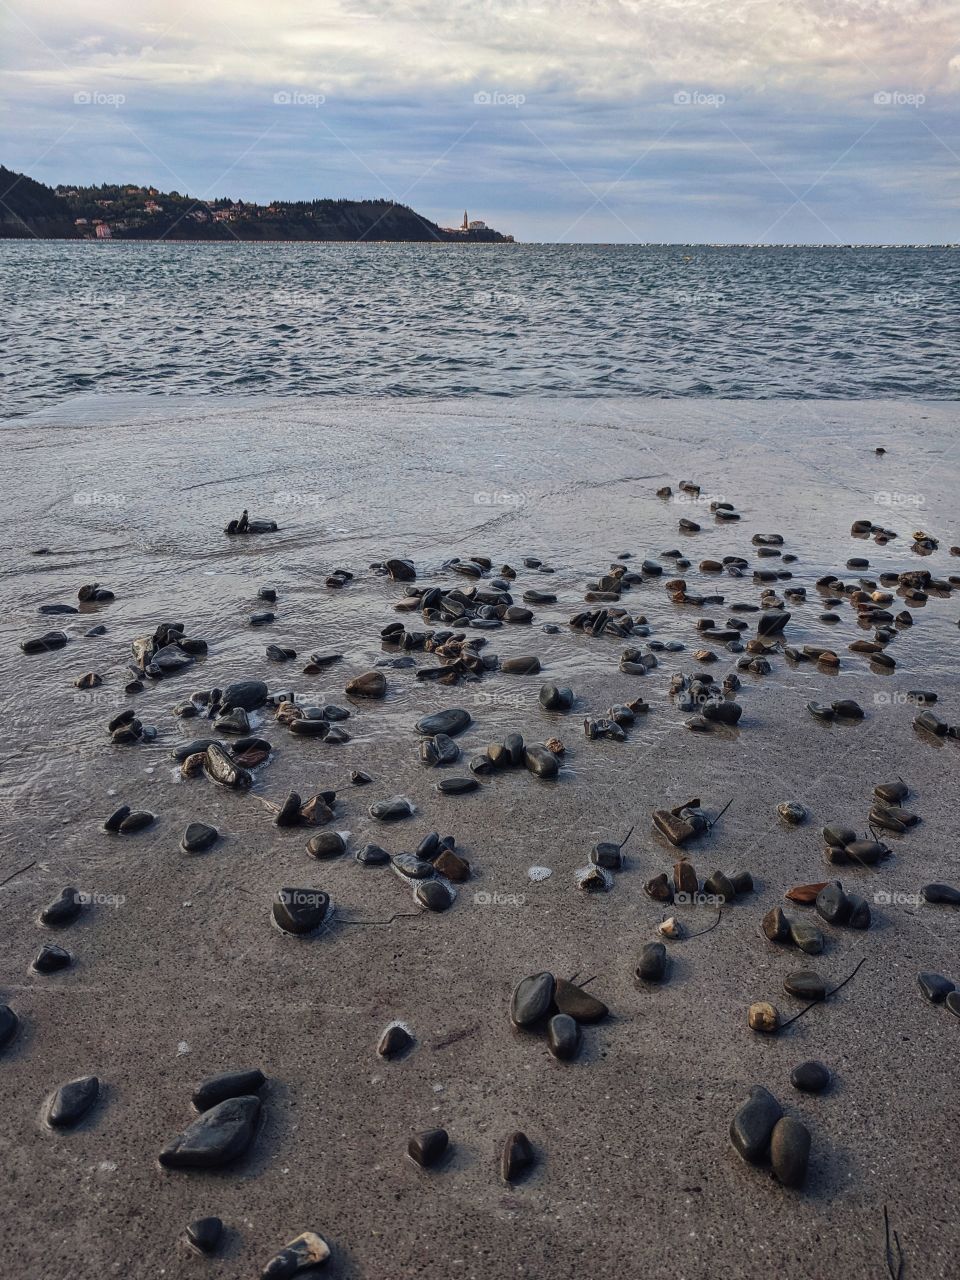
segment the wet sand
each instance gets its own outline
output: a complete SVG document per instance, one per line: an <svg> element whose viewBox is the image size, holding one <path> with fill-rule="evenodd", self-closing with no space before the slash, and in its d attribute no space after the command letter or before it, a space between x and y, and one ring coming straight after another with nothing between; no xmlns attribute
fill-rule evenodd
<svg viewBox="0 0 960 1280"><path fill-rule="evenodd" d="M318 1230L334 1251L326 1273L338 1277L797 1276L872 1280L884 1273L883 1205L903 1244L907 1277L956 1275L956 1018L919 996L916 973L930 969L960 980L960 913L944 906L878 905L868 932L826 928L827 950L809 966L837 983L867 957L851 984L775 1038L747 1029L747 1005L765 998L794 1013L781 981L803 958L766 941L759 920L791 884L832 878L818 830L827 821L864 828L874 785L902 774L921 820L880 867L839 874L869 900L960 877L954 810L959 745L916 734L906 689L934 688L944 720L959 720L956 600L932 598L890 648L898 669L883 677L845 646L863 635L846 605L839 625L820 624L815 579L860 554L882 570L955 571L958 412L955 404L670 401L497 403L79 400L4 427L0 663L4 708L1 996L23 1019L19 1037L2 1056L5 1277L252 1276L299 1231ZM419 584L465 585L440 563L474 552L518 567L517 588L557 591L558 604L536 607L534 625L490 632L488 648L502 657L538 653L542 675L487 674L480 684L436 688L388 667L385 702L354 705L345 745L294 738L261 711L258 726L277 748L249 795L179 778L170 751L207 728L170 710L192 691L247 676L345 706L344 683L383 656L378 638L404 589L367 568L390 554L415 559ZM691 586L757 602L759 586L697 573L702 557L753 553L752 533L781 531L808 601L791 607L790 643L827 643L842 655L837 675L775 657L771 675L742 678L740 729L693 735L666 692L672 671L695 672L696 617L727 612L673 606L658 580L624 594L622 606L648 616L654 637L687 645L643 679L617 671L622 643L569 630L587 583L627 550L639 560L678 546L692 559ZM341 792L333 827L393 851L411 850L428 830L451 831L475 872L449 912L360 927L414 909L409 889L392 872L306 856L307 829L278 830L258 800L342 785L360 767L374 784ZM663 987L638 989L633 967L664 912L641 888L676 855L650 827L651 810L693 796L714 812L733 801L712 833L688 849L699 871L751 869L758 891L728 907L712 933L671 944L672 972ZM267 1074L261 1131L246 1158L219 1173L162 1171L157 1152L191 1120L192 1086L221 1069L258 1066ZM469 796L443 796L417 757L416 718L449 705L471 710L461 761L512 730L568 746L557 783L519 771L495 775ZM572 1064L552 1060L542 1037L515 1033L507 1015L515 982L540 970L583 977L611 1009ZM814 1136L807 1186L792 1192L738 1159L727 1130L750 1085L765 1084ZM172 619L210 644L193 669L129 699L122 692L132 639ZM322 937L299 942L270 927L269 900L282 884L329 891L338 915ZM98 1074L104 1097L74 1132L51 1134L39 1122L42 1100L65 1079ZM636 822L625 868L608 894L583 895L573 880L594 841L618 838ZM582 715L642 695L652 706L623 743L584 740ZM658 501L655 489L687 477L743 513L739 525L715 525L706 508ZM510 1190L498 1180L499 1143L515 1128L528 1133L541 1159L528 1181ZM68 883L103 899L56 936L36 925L36 912ZM410 1131L445 1126L455 1149L442 1171L422 1173L403 1154ZM229 1235L222 1255L204 1261L177 1242L186 1222L205 1213L222 1216ZM127 749L111 746L105 722L130 702L159 738ZM158 814L149 830L117 840L99 826L120 800ZM62 619L35 613L98 580L117 600ZM835 1075L824 1096L800 1095L788 1082L793 1065L819 1057ZM374 1052L385 1025L399 1017L417 1037L413 1052L391 1064ZM818 723L803 706L849 696L865 707L863 723ZM190 820L212 821L224 838L208 854L187 857L177 846ZM279 521L279 533L238 541L221 532L242 509ZM27 971L42 941L68 946L76 964L54 977ZM418 806L412 820L380 828L367 806L399 792ZM545 680L575 688L577 711L551 716L536 701ZM53 626L73 636L60 652L26 657L18 643ZM869 517L901 534L884 548L849 536L852 520ZM249 628L259 586L278 587L275 624ZM301 657L330 648L346 657L322 676L303 676ZM807 824L787 829L774 806L790 799L808 807ZM924 559L909 550L915 527L938 536L941 550ZM298 649L297 660L277 666L262 651L271 641ZM105 675L103 687L81 694L72 680L89 669ZM340 592L323 583L341 565L357 577ZM527 554L556 567L549 577L520 567ZM716 913L686 908L691 933ZM690 538L676 532L684 514L704 527Z"/></svg>

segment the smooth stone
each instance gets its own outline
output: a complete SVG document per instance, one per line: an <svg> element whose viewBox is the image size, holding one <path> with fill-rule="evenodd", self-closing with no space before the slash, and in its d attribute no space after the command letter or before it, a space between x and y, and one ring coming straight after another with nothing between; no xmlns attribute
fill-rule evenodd
<svg viewBox="0 0 960 1280"><path fill-rule="evenodd" d="M442 767L456 762L460 754L460 749L454 740L444 733L421 739L419 751L421 761L429 767Z"/></svg>
<svg viewBox="0 0 960 1280"><path fill-rule="evenodd" d="M816 1060L807 1060L797 1065L791 1073L791 1083L800 1091L811 1093L820 1093L829 1085L831 1078L830 1072L824 1064Z"/></svg>
<svg viewBox="0 0 960 1280"><path fill-rule="evenodd" d="M416 570L413 560L398 557L385 560L385 567L391 578L396 581L412 581L416 579Z"/></svg>
<svg viewBox="0 0 960 1280"><path fill-rule="evenodd" d="M81 902L77 889L71 886L63 889L59 895L42 909L39 917L42 924L52 927L62 927L72 922L80 912Z"/></svg>
<svg viewBox="0 0 960 1280"><path fill-rule="evenodd" d="M813 971L807 970L800 970L789 973L784 980L784 988L786 992L800 999L810 1001L816 1001L824 999L827 991L826 985L821 977Z"/></svg>
<svg viewBox="0 0 960 1280"><path fill-rule="evenodd" d="M561 1060L569 1060L576 1056L580 1046L581 1036L579 1025L573 1017L564 1013L559 1013L550 1018L547 1029L548 1048L553 1056Z"/></svg>
<svg viewBox="0 0 960 1280"><path fill-rule="evenodd" d="M554 977L550 972L543 972L520 980L513 993L510 1014L513 1025L519 1028L532 1026L544 1018L553 1007L556 985Z"/></svg>
<svg viewBox="0 0 960 1280"><path fill-rule="evenodd" d="M3 1004L0 1008L0 1053L14 1040L20 1025L20 1020L17 1014L7 1005Z"/></svg>
<svg viewBox="0 0 960 1280"><path fill-rule="evenodd" d="M825 885L818 894L815 901L815 909L820 916L829 923L835 925L845 925L849 919L852 911L852 904L839 882L830 882Z"/></svg>
<svg viewBox="0 0 960 1280"><path fill-rule="evenodd" d="M591 863L609 870L620 870L623 865L623 858L621 846L610 842L598 842L591 850L589 857Z"/></svg>
<svg viewBox="0 0 960 1280"><path fill-rule="evenodd" d="M769 910L762 918L762 927L765 935L771 942L783 942L790 939L790 922L781 908L777 906Z"/></svg>
<svg viewBox="0 0 960 1280"><path fill-rule="evenodd" d="M533 654L520 657L507 659L501 662L500 667L501 671L508 674L534 674L539 672L541 668L539 659Z"/></svg>
<svg viewBox="0 0 960 1280"><path fill-rule="evenodd" d="M573 706L575 699L573 690L568 687L559 687L554 685L546 684L540 689L539 700L544 709L552 711L567 711Z"/></svg>
<svg viewBox="0 0 960 1280"><path fill-rule="evenodd" d="M246 711L241 708L234 708L214 721L213 727L217 732L241 735L246 735L250 733L251 725Z"/></svg>
<svg viewBox="0 0 960 1280"><path fill-rule="evenodd" d="M960 991L955 990L948 993L944 1002L946 1008L955 1016L960 1017Z"/></svg>
<svg viewBox="0 0 960 1280"><path fill-rule="evenodd" d="M385 1030L377 1046L377 1052L381 1057L388 1058L397 1057L410 1049L414 1043L414 1039L406 1029L399 1023L393 1023Z"/></svg>
<svg viewBox="0 0 960 1280"><path fill-rule="evenodd" d="M819 954L823 951L824 943L823 935L817 927L804 921L790 921L789 930L790 938L794 945L806 954Z"/></svg>
<svg viewBox="0 0 960 1280"><path fill-rule="evenodd" d="M791 825L798 825L804 821L807 815L804 806L795 802L784 802L777 805L777 812L782 819Z"/></svg>
<svg viewBox="0 0 960 1280"><path fill-rule="evenodd" d="M326 916L330 907L330 897L325 893L317 889L285 887L278 891L272 906L273 917L278 926L285 932L300 935L310 933L320 925Z"/></svg>
<svg viewBox="0 0 960 1280"><path fill-rule="evenodd" d="M346 844L342 835L335 831L323 831L318 833L311 837L306 846L307 851L312 857L323 860L341 856L346 850Z"/></svg>
<svg viewBox="0 0 960 1280"><path fill-rule="evenodd" d="M470 866L468 861L449 848L445 848L436 858L433 864L437 873L453 883L461 883L467 881L470 876Z"/></svg>
<svg viewBox="0 0 960 1280"><path fill-rule="evenodd" d="M387 680L381 671L371 671L362 674L350 680L344 688L348 696L375 699L383 698L386 694L387 688Z"/></svg>
<svg viewBox="0 0 960 1280"><path fill-rule="evenodd" d="M300 1234L287 1244L282 1251L268 1262L261 1272L261 1280L288 1280L305 1272L313 1270L325 1264L331 1256L329 1247L324 1239L315 1232L309 1231Z"/></svg>
<svg viewBox="0 0 960 1280"><path fill-rule="evenodd" d="M201 1081L194 1091L192 1097L192 1102L198 1111L204 1112L227 1099L256 1094L266 1082L266 1077L260 1069L247 1069L220 1073Z"/></svg>
<svg viewBox="0 0 960 1280"><path fill-rule="evenodd" d="M131 812L130 806L124 804L110 814L103 824L103 829L108 832L113 833L118 833L122 822Z"/></svg>
<svg viewBox="0 0 960 1280"><path fill-rule="evenodd" d="M227 685L223 690L221 698L221 706L226 709L231 708L241 708L247 711L254 710L264 705L268 697L268 687L264 682L257 680L241 680Z"/></svg>
<svg viewBox="0 0 960 1280"><path fill-rule="evenodd" d="M382 822L394 822L412 816L414 809L412 802L405 797L396 796L387 800L379 801L369 807L370 816Z"/></svg>
<svg viewBox="0 0 960 1280"><path fill-rule="evenodd" d="M669 903L673 903L674 891L670 879L666 873L662 873L644 883L644 892L654 900Z"/></svg>
<svg viewBox="0 0 960 1280"><path fill-rule="evenodd" d="M454 900L452 892L440 881L435 879L418 882L415 891L415 898L423 906L429 910L436 912L443 912L451 906Z"/></svg>
<svg viewBox="0 0 960 1280"><path fill-rule="evenodd" d="M721 871L716 870L703 882L703 889L704 893L720 899L725 903L732 902L736 895L736 889L730 878Z"/></svg>
<svg viewBox="0 0 960 1280"><path fill-rule="evenodd" d="M565 979L557 979L555 984L554 1001L559 1011L570 1016L580 1023L586 1025L599 1022L609 1014L608 1006L574 983Z"/></svg>
<svg viewBox="0 0 960 1280"><path fill-rule="evenodd" d="M363 865L370 866L381 866L390 863L391 855L381 847L372 843L368 843L357 852L356 860Z"/></svg>
<svg viewBox="0 0 960 1280"><path fill-rule="evenodd" d="M921 887L921 896L926 903L939 904L960 905L960 890L950 885L943 883L932 883Z"/></svg>
<svg viewBox="0 0 960 1280"><path fill-rule="evenodd" d="M642 948L640 958L636 970L637 977L644 981L653 982L660 982L665 978L667 963L667 955L665 945L659 942L652 942L647 944Z"/></svg>
<svg viewBox="0 0 960 1280"><path fill-rule="evenodd" d="M472 721L470 713L461 708L449 708L421 718L415 725L416 732L424 736L432 737L441 734L453 737L464 731Z"/></svg>
<svg viewBox="0 0 960 1280"><path fill-rule="evenodd" d="M206 752L211 745L223 745L215 739L206 738L204 739L192 740L176 748L172 753L173 757L177 762L182 763L191 755L202 754Z"/></svg>
<svg viewBox="0 0 960 1280"><path fill-rule="evenodd" d="M47 1124L55 1128L71 1127L77 1124L96 1102L99 1096L100 1088L99 1080L95 1075L76 1079L61 1085L48 1101L45 1111L45 1119Z"/></svg>
<svg viewBox="0 0 960 1280"><path fill-rule="evenodd" d="M120 823L118 833L123 835L135 833L148 827L155 821L155 815L147 811L135 811L126 816Z"/></svg>
<svg viewBox="0 0 960 1280"><path fill-rule="evenodd" d="M190 854L203 852L210 848L218 838L220 832L214 827L201 822L192 822L187 827L180 843L181 850Z"/></svg>
<svg viewBox="0 0 960 1280"><path fill-rule="evenodd" d="M210 1216L194 1220L189 1223L185 1231L185 1237L189 1244L202 1253L211 1255L217 1248L223 1235L223 1225L221 1219L215 1216Z"/></svg>
<svg viewBox="0 0 960 1280"><path fill-rule="evenodd" d="M551 779L557 777L559 770L559 763L557 757L544 744L534 743L525 747L524 754L524 763L527 770L540 778Z"/></svg>
<svg viewBox="0 0 960 1280"><path fill-rule="evenodd" d="M533 1167L536 1159L534 1148L525 1134L521 1131L516 1131L507 1137L501 1151L500 1172L502 1180L508 1184L518 1180Z"/></svg>
<svg viewBox="0 0 960 1280"><path fill-rule="evenodd" d="M748 1024L751 1029L762 1033L771 1034L777 1031L780 1025L780 1015L775 1006L768 1002L761 1001L752 1003L748 1010Z"/></svg>
<svg viewBox="0 0 960 1280"><path fill-rule="evenodd" d="M24 653L32 655L57 650L65 646L69 640L65 632L53 630L46 633L42 636L31 638L20 643L20 648Z"/></svg>
<svg viewBox="0 0 960 1280"><path fill-rule="evenodd" d="M325 718L304 716L290 721L288 725L290 732L296 736L303 736L323 738L327 738L331 731L330 726Z"/></svg>
<svg viewBox="0 0 960 1280"><path fill-rule="evenodd" d="M747 1101L738 1110L731 1121L730 1134L734 1146L742 1158L753 1164L761 1163L766 1157L774 1128L782 1116L782 1108L774 1096L763 1086L754 1086Z"/></svg>
<svg viewBox="0 0 960 1280"><path fill-rule="evenodd" d="M407 853L400 853L393 856L392 863L395 869L402 875L410 879L421 880L428 879L434 875L434 865L428 860L422 859L415 854Z"/></svg>
<svg viewBox="0 0 960 1280"><path fill-rule="evenodd" d="M858 895L851 894L847 896L851 907L851 912L847 922L849 927L859 929L869 929L872 919L871 909L866 899Z"/></svg>
<svg viewBox="0 0 960 1280"><path fill-rule="evenodd" d="M234 761L223 747L217 743L213 743L205 752L203 767L204 772L212 781L229 788L239 790L248 789L253 783L253 775L245 768Z"/></svg>
<svg viewBox="0 0 960 1280"><path fill-rule="evenodd" d="M40 949L31 966L34 971L43 974L48 974L57 972L69 966L72 962L72 957L69 951L59 946L47 944Z"/></svg>
<svg viewBox="0 0 960 1280"><path fill-rule="evenodd" d="M409 1155L419 1166L426 1168L434 1166L444 1155L448 1149L449 1143L449 1137L446 1130L439 1128L413 1134L409 1140L407 1150Z"/></svg>
<svg viewBox="0 0 960 1280"><path fill-rule="evenodd" d="M254 1095L231 1097L213 1106L164 1147L159 1156L160 1164L167 1168L215 1168L230 1163L246 1151L254 1135L261 1106L260 1098Z"/></svg>
<svg viewBox="0 0 960 1280"><path fill-rule="evenodd" d="M956 989L953 982L939 974L928 972L921 972L918 976L918 984L924 996L932 1003L943 1003L948 995Z"/></svg>
<svg viewBox="0 0 960 1280"><path fill-rule="evenodd" d="M461 795L477 790L481 784L475 776L456 776L444 778L437 783L436 790L442 794Z"/></svg>
<svg viewBox="0 0 960 1280"><path fill-rule="evenodd" d="M811 1142L810 1133L803 1123L791 1117L782 1117L775 1125L771 1135L770 1152L773 1174L782 1185L794 1188L801 1187L806 1178Z"/></svg>

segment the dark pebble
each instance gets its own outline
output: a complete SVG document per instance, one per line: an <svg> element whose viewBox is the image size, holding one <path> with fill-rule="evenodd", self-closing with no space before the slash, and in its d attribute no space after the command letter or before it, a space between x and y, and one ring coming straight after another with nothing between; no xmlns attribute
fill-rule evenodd
<svg viewBox="0 0 960 1280"><path fill-rule="evenodd" d="M342 855L346 849L345 841L340 833L335 831L324 831L316 834L307 842L306 849L311 856L320 860L333 858Z"/></svg>
<svg viewBox="0 0 960 1280"><path fill-rule="evenodd" d="M543 972L520 980L513 993L510 1016L514 1025L519 1028L532 1026L544 1018L553 1007L555 991L555 978L550 972Z"/></svg>
<svg viewBox="0 0 960 1280"><path fill-rule="evenodd" d="M774 1096L763 1086L753 1086L748 1099L734 1115L730 1128L731 1140L739 1154L750 1163L759 1164L766 1158L774 1129L782 1115L782 1108Z"/></svg>
<svg viewBox="0 0 960 1280"><path fill-rule="evenodd" d="M807 1001L817 1001L826 998L826 985L821 977L813 971L807 970L800 970L789 973L784 980L784 989L790 994Z"/></svg>
<svg viewBox="0 0 960 1280"><path fill-rule="evenodd" d="M43 974L50 974L61 970L69 966L72 962L72 957L69 951L59 946L47 944L40 949L32 964L34 971Z"/></svg>
<svg viewBox="0 0 960 1280"><path fill-rule="evenodd" d="M372 817L382 822L393 822L412 816L414 809L412 802L406 798L397 796L387 800L377 802L370 807L369 812Z"/></svg>
<svg viewBox="0 0 960 1280"><path fill-rule="evenodd" d="M447 1151L449 1146L449 1137L446 1130L440 1128L413 1134L409 1140L407 1150L410 1157L419 1165L424 1168L435 1166L441 1159Z"/></svg>
<svg viewBox="0 0 960 1280"><path fill-rule="evenodd" d="M222 1237L223 1225L220 1217L210 1216L194 1220L189 1223L185 1231L185 1236L190 1245L202 1253L211 1254L216 1250Z"/></svg>
<svg viewBox="0 0 960 1280"><path fill-rule="evenodd" d="M198 1111L204 1112L227 1099L256 1094L266 1082L266 1077L260 1069L248 1069L220 1073L201 1082L193 1092L192 1101Z"/></svg>
<svg viewBox="0 0 960 1280"><path fill-rule="evenodd" d="M509 1184L518 1180L532 1168L536 1158L532 1144L522 1131L514 1131L504 1142L501 1153L500 1172L502 1180Z"/></svg>
<svg viewBox="0 0 960 1280"><path fill-rule="evenodd" d="M451 708L423 717L415 724L416 731L423 736L434 736L438 734L444 734L452 737L464 731L471 724L471 716L466 710L459 708Z"/></svg>
<svg viewBox="0 0 960 1280"><path fill-rule="evenodd" d="M795 1088L804 1092L813 1093L822 1092L830 1082L831 1076L827 1067L821 1062L814 1060L808 1060L795 1067L791 1073L791 1082Z"/></svg>
<svg viewBox="0 0 960 1280"><path fill-rule="evenodd" d="M385 1030L377 1047L377 1053L383 1058L395 1058L408 1051L414 1045L414 1039L406 1029L398 1023L394 1023Z"/></svg>
<svg viewBox="0 0 960 1280"><path fill-rule="evenodd" d="M368 843L357 852L356 859L359 863L369 866L380 866L388 864L391 860L391 855L381 847L372 843Z"/></svg>
<svg viewBox="0 0 960 1280"><path fill-rule="evenodd" d="M580 1027L576 1020L568 1014L559 1013L550 1018L547 1029L548 1048L553 1056L561 1060L569 1060L575 1057L580 1047L581 1037Z"/></svg>
<svg viewBox="0 0 960 1280"><path fill-rule="evenodd" d="M771 1137L770 1151L773 1174L782 1185L794 1188L802 1186L806 1177L811 1141L810 1133L803 1123L791 1117L783 1117L775 1124Z"/></svg>
<svg viewBox="0 0 960 1280"><path fill-rule="evenodd" d="M644 981L653 982L661 982L665 976L667 964L667 955L664 943L652 942L644 945L636 970L637 977Z"/></svg>
<svg viewBox="0 0 960 1280"><path fill-rule="evenodd" d="M918 984L924 996L932 1003L943 1003L948 995L955 990L955 983L939 974L928 972L923 972L918 975Z"/></svg>
<svg viewBox="0 0 960 1280"><path fill-rule="evenodd" d="M81 903L79 894L75 887L67 887L62 890L59 896L45 906L40 913L40 921L45 925L53 927L62 927L72 922L80 912Z"/></svg>
<svg viewBox="0 0 960 1280"><path fill-rule="evenodd" d="M77 1124L96 1102L101 1088L97 1076L89 1076L76 1079L60 1086L48 1101L45 1112L46 1123L55 1128L71 1127Z"/></svg>
<svg viewBox="0 0 960 1280"><path fill-rule="evenodd" d="M310 933L322 923L330 907L330 900L327 894L317 889L285 887L278 891L273 903L273 919L283 931L298 935Z"/></svg>
<svg viewBox="0 0 960 1280"><path fill-rule="evenodd" d="M427 909L436 912L442 912L448 909L452 904L454 899L451 891L440 881L436 879L418 882L415 892L416 900Z"/></svg>
<svg viewBox="0 0 960 1280"><path fill-rule="evenodd" d="M245 1152L253 1139L261 1106L260 1098L256 1096L240 1096L230 1098L215 1105L163 1148L159 1156L160 1164L168 1168L215 1168L230 1163Z"/></svg>

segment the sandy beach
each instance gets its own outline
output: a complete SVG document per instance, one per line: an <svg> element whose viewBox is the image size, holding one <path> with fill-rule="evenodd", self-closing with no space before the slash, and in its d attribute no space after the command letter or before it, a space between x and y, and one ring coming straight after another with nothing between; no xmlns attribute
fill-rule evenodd
<svg viewBox="0 0 960 1280"><path fill-rule="evenodd" d="M845 603L838 623L824 623L816 580L927 569L939 579L955 573L958 408L954 402L668 400L385 400L80 396L3 426L0 676L5 720L0 998L22 1021L1 1059L6 1210L0 1230L8 1280L104 1277L253 1277L300 1232L317 1231L330 1245L334 1278L884 1276L884 1205L915 1280L956 1277L956 1017L923 998L919 971L960 979L960 912L914 901L921 884L960 881L953 811L960 743L917 732L910 689L938 692L937 715L960 720L956 600L932 595L889 647L897 667L887 675L847 647L867 635ZM517 568L514 600L530 589L552 592L531 623L487 631L485 653L539 657L541 674L490 672L456 688L418 681L415 666L376 667L404 588L370 566L391 557L410 557L418 588L471 584L442 565L469 555ZM743 673L738 727L701 734L687 729L667 686L674 672L698 672L698 619L728 617L727 601L759 601L753 534L780 532L805 601L791 602L785 641L836 650L840 667L771 658L772 672ZM274 751L248 793L182 778L172 753L210 725L172 712L192 691L259 678L309 704L349 707L348 742L296 738L265 707L252 714ZM698 796L711 815L729 808L687 851L701 876L746 868L755 892L725 906L713 931L670 942L665 983L638 984L635 968L667 910L644 893L646 880L671 868L677 853L652 827L651 812ZM775 1036L750 1030L746 1010L771 1000L787 1018L803 1006L782 989L786 974L807 958L769 942L760 920L796 884L840 879L872 904L866 932L823 925L826 946L809 964L833 986L864 964L836 995ZM193 1120L191 1090L215 1072L259 1066L266 1078L259 1129L248 1153L221 1171L162 1169L158 1152ZM570 628L589 584L625 553L663 563L664 575L626 591L620 603L650 622L650 638L681 643L645 676L623 675L617 662L626 643ZM546 971L590 981L611 1014L584 1032L579 1056L556 1061L541 1034L517 1032L510 1022L511 991L524 976ZM784 1187L736 1155L729 1126L752 1085L768 1087L813 1136L808 1179L801 1190ZM360 866L353 854L367 842L410 853L429 831L454 834L472 873L447 912L418 911L411 890L391 869ZM865 832L874 786L902 776L922 822L904 835L885 835L893 854L877 867L831 867L819 828L833 822ZM443 774L469 775L468 761L516 730L528 743L559 736L566 748L555 782L519 769L481 777L480 789L462 796L437 793ZM133 641L179 620L209 650L185 672L124 695ZM304 850L312 830L278 828L263 801L338 791L331 828L345 833L348 851L318 862ZM271 900L282 885L321 889L332 897L330 926L315 938L294 939L271 925ZM471 712L450 770L424 768L414 724L448 706ZM40 1121L44 1100L60 1083L94 1073L103 1087L93 1110L72 1131L52 1132ZM586 894L576 885L594 843L635 830L610 892ZM587 740L583 717L642 696L650 706L621 741ZM689 589L724 596L725 605L696 608L670 602L666 550L687 555ZM507 1187L497 1163L508 1133L527 1133L539 1159L528 1177ZM448 1162L420 1170L405 1154L410 1132L443 1126L450 1133ZM75 885L92 900L66 929L44 929L36 915L64 886ZM222 1251L203 1259L181 1241L189 1220L214 1213L224 1220ZM157 815L144 831L123 838L102 831L103 819L122 802ZM130 705L156 739L113 746L106 725ZM805 1059L821 1060L833 1081L822 1096L797 1092L790 1071ZM75 615L39 616L97 581L116 595ZM804 709L808 702L856 699L866 716L823 724ZM387 677L383 701L349 700L348 679L377 668ZM375 1052L383 1029L400 1019L416 1039L395 1062ZM57 975L30 970L45 942L69 948L74 963ZM178 848L192 820L214 824L221 839L198 855ZM413 817L385 827L368 807L396 794L414 803ZM245 507L279 531L230 539L222 531ZM576 707L566 715L543 711L541 684L570 685ZM751 563L744 578L702 573L703 559L739 554ZM70 641L60 651L28 655L23 641L56 626ZM851 522L867 518L899 534L884 546L851 537ZM276 621L251 628L259 587L277 587ZM701 502L657 499L657 489L689 478L701 486ZM715 923L712 908L678 908L689 936ZM319 675L302 674L317 650L344 657ZM777 803L795 801L808 812L795 828L778 818ZM709 501L731 502L743 518L716 522ZM923 558L910 549L916 529L940 540ZM296 649L296 660L273 663L263 651L271 643ZM715 678L736 671L737 655L718 649ZM324 585L338 567L355 575L341 590Z"/></svg>

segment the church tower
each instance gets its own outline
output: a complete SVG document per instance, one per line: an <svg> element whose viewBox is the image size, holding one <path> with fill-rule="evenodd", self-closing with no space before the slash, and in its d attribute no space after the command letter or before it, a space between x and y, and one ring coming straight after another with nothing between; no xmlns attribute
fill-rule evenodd
<svg viewBox="0 0 960 1280"><path fill-rule="evenodd" d="M467 210L465 210L463 215L462 230L467 231L469 227Z"/></svg>

